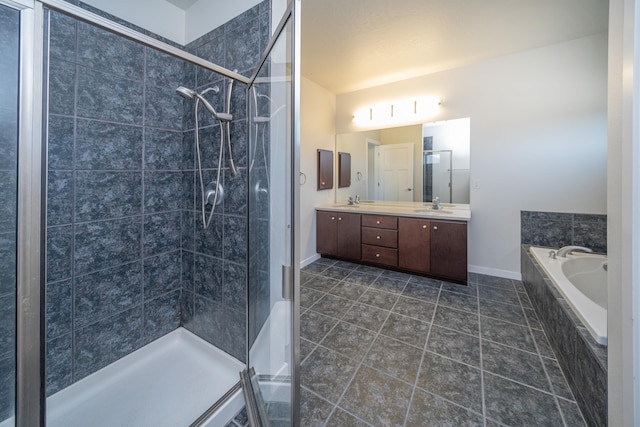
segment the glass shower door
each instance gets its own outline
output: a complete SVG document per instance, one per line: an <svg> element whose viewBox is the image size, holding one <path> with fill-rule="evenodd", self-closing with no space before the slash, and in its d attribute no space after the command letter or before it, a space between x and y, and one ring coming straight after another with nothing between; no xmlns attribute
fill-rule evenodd
<svg viewBox="0 0 640 427"><path fill-rule="evenodd" d="M292 116L293 107L292 46L292 19L283 20L277 36L272 43L252 85L248 87L247 97L249 105L249 147L248 151L249 193L248 353L248 371L255 404L253 411L259 419L256 425L292 425L294 408L292 403L295 392L295 336L294 331L295 307L293 293L295 270L295 254L294 233L295 225L293 183L295 150Z"/></svg>
<svg viewBox="0 0 640 427"><path fill-rule="evenodd" d="M18 126L19 48L20 12L6 6L0 5L0 426L13 426L15 414L15 383L16 361L15 356L16 334L16 297L17 287L16 266L17 244L17 202Z"/></svg>

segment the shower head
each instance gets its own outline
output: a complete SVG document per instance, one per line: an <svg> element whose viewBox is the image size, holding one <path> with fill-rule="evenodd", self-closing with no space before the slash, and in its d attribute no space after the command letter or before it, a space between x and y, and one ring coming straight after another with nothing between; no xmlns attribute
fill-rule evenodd
<svg viewBox="0 0 640 427"><path fill-rule="evenodd" d="M180 95L186 99L193 99L195 98L205 106L209 112L213 115L215 119L222 121L231 121L233 118L231 114L223 113L218 113L208 101L200 94L194 90L190 89L181 86L176 89L176 93ZM210 91L218 92L220 90L215 86L206 90L203 93Z"/></svg>
<svg viewBox="0 0 640 427"><path fill-rule="evenodd" d="M193 99L197 94L195 91L181 86L176 89L176 93L187 99Z"/></svg>

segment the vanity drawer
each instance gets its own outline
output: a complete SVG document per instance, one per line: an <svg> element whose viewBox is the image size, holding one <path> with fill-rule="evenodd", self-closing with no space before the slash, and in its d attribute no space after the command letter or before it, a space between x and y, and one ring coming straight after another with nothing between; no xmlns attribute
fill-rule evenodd
<svg viewBox="0 0 640 427"><path fill-rule="evenodd" d="M398 248L398 231L389 229L372 228L366 227L362 227L362 234L361 236L363 244L382 246L392 248Z"/></svg>
<svg viewBox="0 0 640 427"><path fill-rule="evenodd" d="M397 266L398 254L397 249L362 244L362 261L380 264L390 266Z"/></svg>
<svg viewBox="0 0 640 427"><path fill-rule="evenodd" d="M365 227L381 228L397 230L398 218L393 216L379 215L368 215L364 214L366 215L362 215L362 226Z"/></svg>

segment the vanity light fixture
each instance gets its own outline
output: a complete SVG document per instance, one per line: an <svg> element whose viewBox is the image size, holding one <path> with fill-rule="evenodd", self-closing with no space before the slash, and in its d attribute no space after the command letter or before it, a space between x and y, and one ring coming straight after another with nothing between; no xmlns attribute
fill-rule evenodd
<svg viewBox="0 0 640 427"><path fill-rule="evenodd" d="M370 106L366 106L357 110L353 115L353 119L356 124L360 126L374 126L399 124L416 122L420 122L436 115L442 103L441 99L436 97L416 97L382 103Z"/></svg>

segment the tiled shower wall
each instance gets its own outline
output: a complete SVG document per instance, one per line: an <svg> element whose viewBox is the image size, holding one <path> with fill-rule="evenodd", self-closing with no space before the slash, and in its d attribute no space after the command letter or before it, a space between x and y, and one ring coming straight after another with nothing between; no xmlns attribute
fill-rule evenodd
<svg viewBox="0 0 640 427"><path fill-rule="evenodd" d="M246 256L246 158L245 87L239 85L233 91L231 140L240 175L233 178L226 167L222 174L227 196L223 205L218 207L211 230L202 231L199 222L199 190L196 179L193 133L193 101L183 101L174 91L179 86L203 88L214 82L222 89L213 103L221 111L225 85L220 78L170 57L59 14L51 12L49 82L47 293L47 389L50 394L80 379L182 325L236 357L244 360ZM187 47L215 63L249 74L268 40L269 4L267 0ZM210 178L216 175L219 129L202 113L206 176Z"/></svg>
<svg viewBox="0 0 640 427"><path fill-rule="evenodd" d="M17 155L18 119L17 108L18 94L19 34L19 12L0 5L0 373L0 422L13 415L15 358L14 360L16 315L16 232L17 178Z"/></svg>
<svg viewBox="0 0 640 427"><path fill-rule="evenodd" d="M521 211L521 243L530 245L557 248L568 245L576 245L590 248L596 252L607 253L607 215L525 211Z"/></svg>
<svg viewBox="0 0 640 427"><path fill-rule="evenodd" d="M233 158L238 174L234 177L229 166L229 156L226 150L223 159L223 172L220 179L224 184L225 195L223 203L217 207L210 229L202 230L200 184L195 166L184 174L187 202L184 206L182 242L183 252L183 303L182 318L184 326L240 360L245 360L247 253L247 157L248 131L246 117L246 85L235 83L232 91L231 104L231 141ZM224 25L189 44L186 48L198 56L244 75L252 74L270 37L270 2L266 0ZM201 107L199 118L205 173L205 184L216 179L220 142L220 128ZM227 89L227 80L200 68L194 68L188 74L188 87L196 87L199 92L217 85L220 93L205 95L217 111L224 111L224 101ZM193 146L194 130L193 102L189 101L184 103L185 145Z"/></svg>

